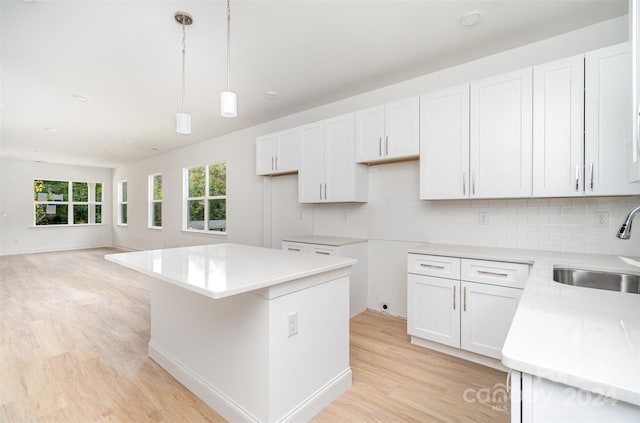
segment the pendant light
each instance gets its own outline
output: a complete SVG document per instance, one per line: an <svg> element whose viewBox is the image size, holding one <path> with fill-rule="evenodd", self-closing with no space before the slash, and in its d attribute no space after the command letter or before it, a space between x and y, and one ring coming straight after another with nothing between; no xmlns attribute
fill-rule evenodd
<svg viewBox="0 0 640 423"><path fill-rule="evenodd" d="M181 105L181 111L176 116L176 132L180 134L191 134L191 115L184 112L185 82L185 64L186 42L186 26L193 24L193 18L185 12L175 12L175 20L182 25L182 31L183 35L182 40L182 82Z"/></svg>
<svg viewBox="0 0 640 423"><path fill-rule="evenodd" d="M230 20L230 0L227 0L227 90L220 94L220 112L222 117L233 118L237 116L237 97L235 92L230 91Z"/></svg>

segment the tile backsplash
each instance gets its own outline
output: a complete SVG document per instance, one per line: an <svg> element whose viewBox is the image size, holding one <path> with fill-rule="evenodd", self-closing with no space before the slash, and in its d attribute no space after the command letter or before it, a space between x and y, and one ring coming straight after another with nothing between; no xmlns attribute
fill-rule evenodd
<svg viewBox="0 0 640 423"><path fill-rule="evenodd" d="M630 210L640 204L640 196L616 197L596 197L533 199L425 201L418 199L418 162L408 162L370 167L369 202L361 204L329 204L315 205L313 209L313 233L390 240L443 243L547 250L569 252L634 255L640 257L640 222L635 223L639 228L630 240L620 240L615 236L619 227ZM604 226L599 222L601 213L605 219Z"/></svg>

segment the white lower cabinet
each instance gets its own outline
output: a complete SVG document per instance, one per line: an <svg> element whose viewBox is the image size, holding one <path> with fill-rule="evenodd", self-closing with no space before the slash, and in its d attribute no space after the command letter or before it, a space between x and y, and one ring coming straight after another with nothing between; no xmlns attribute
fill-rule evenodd
<svg viewBox="0 0 640 423"><path fill-rule="evenodd" d="M596 388L593 392L574 387L529 374L511 370L510 380L511 406L511 423L567 422L614 422L619 423L640 421L640 407L635 405L611 398L606 389L600 391Z"/></svg>
<svg viewBox="0 0 640 423"><path fill-rule="evenodd" d="M501 359L501 351L516 310L528 273L528 265L519 263L510 263L413 254L409 254L408 263L408 288L407 319L408 333L419 340L411 339L422 346L421 339L496 359Z"/></svg>
<svg viewBox="0 0 640 423"><path fill-rule="evenodd" d="M282 250L296 252L333 256L353 258L358 261L352 266L350 280L350 317L353 317L367 309L368 253L368 245L366 240L341 238L337 237L325 237L317 238L313 236L304 236L302 237L293 237L290 239L283 240L281 246ZM328 244L320 244L317 242L325 242Z"/></svg>

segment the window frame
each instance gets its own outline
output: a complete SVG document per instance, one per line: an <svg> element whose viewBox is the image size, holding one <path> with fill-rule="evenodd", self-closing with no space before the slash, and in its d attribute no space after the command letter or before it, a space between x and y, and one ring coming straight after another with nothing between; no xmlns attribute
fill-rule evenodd
<svg viewBox="0 0 640 423"><path fill-rule="evenodd" d="M148 194L149 198L148 217L148 229L162 229L162 212L160 218L161 223L160 226L154 225L154 211L155 205L159 203L162 211L163 192L161 190L160 200L155 200L154 196L155 178L159 176L161 185L162 187L162 173L157 173L148 175Z"/></svg>
<svg viewBox="0 0 640 423"><path fill-rule="evenodd" d="M117 194L117 225L120 226L124 226L124 227L128 226L128 192L129 194L128 185L128 181L125 179L118 181ZM123 222L122 205L127 206L127 210L126 217L127 217L126 222ZM123 202L123 184L126 184L127 198Z"/></svg>
<svg viewBox="0 0 640 423"><path fill-rule="evenodd" d="M183 209L182 230L188 232L215 235L228 235L227 196L228 198L227 173L228 169L226 160L221 160L205 164L195 165L183 168ZM209 225L209 200L225 200L225 231L210 230L206 229ZM224 163L225 169L225 195L214 196L210 195L210 167ZM205 179L204 196L194 197L189 197L189 170L202 167L205 167ZM189 208L189 201L204 201L204 220L203 229L188 228Z"/></svg>
<svg viewBox="0 0 640 423"><path fill-rule="evenodd" d="M71 227L96 226L105 224L103 217L104 191L105 182L57 179L39 178L33 178L33 188L35 196L33 214L34 219L33 224L33 228L62 227ZM67 200L57 201L52 200L42 201L38 201L37 196L38 192L35 191L35 183L38 181L47 181L63 183L67 183ZM67 223L45 224L38 224L36 210L38 205L63 205L67 206ZM73 184L87 184L87 201L74 201L73 196ZM74 206L87 206L87 222L83 223L75 223L74 210ZM100 201L96 201L96 191L99 184L101 187L101 196ZM96 223L96 216L97 206L100 206L100 212L101 222Z"/></svg>

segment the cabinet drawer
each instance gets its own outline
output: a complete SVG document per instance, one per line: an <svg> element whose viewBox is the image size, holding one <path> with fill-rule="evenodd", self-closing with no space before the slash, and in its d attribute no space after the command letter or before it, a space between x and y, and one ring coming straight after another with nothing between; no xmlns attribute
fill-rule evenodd
<svg viewBox="0 0 640 423"><path fill-rule="evenodd" d="M301 252L308 252L308 247L310 247L306 244L284 241L282 243L282 250L286 251Z"/></svg>
<svg viewBox="0 0 640 423"><path fill-rule="evenodd" d="M456 258L440 256L435 256L416 254L408 254L408 273L432 276L454 279L460 279L460 259Z"/></svg>
<svg viewBox="0 0 640 423"><path fill-rule="evenodd" d="M525 264L466 259L462 259L461 268L461 278L462 280L523 289L529 273L529 266Z"/></svg>
<svg viewBox="0 0 640 423"><path fill-rule="evenodd" d="M311 253L315 254L335 256L339 256L339 247L330 246L316 245L309 245L307 250Z"/></svg>

